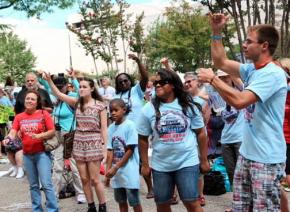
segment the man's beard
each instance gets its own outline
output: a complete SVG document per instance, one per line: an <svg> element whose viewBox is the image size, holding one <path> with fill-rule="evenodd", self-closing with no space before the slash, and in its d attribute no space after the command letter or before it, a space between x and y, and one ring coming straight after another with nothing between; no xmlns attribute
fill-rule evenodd
<svg viewBox="0 0 290 212"><path fill-rule="evenodd" d="M30 90L37 90L38 86L37 88L37 85L32 85L34 86L27 86L27 89Z"/></svg>

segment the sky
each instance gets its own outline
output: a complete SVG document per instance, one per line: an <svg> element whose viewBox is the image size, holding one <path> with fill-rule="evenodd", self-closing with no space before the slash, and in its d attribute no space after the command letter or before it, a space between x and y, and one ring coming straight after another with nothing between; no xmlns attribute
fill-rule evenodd
<svg viewBox="0 0 290 212"><path fill-rule="evenodd" d="M90 57L85 55L85 52L77 40L77 38L73 33L69 33L65 26L65 22L70 22L74 20L78 10L78 4L72 8L64 10L56 10L51 14L42 14L40 19L32 18L28 19L25 13L15 11L11 9L1 10L0 13L0 23L11 24L13 27L15 33L22 39L26 40L29 47L37 58L36 69L41 69L53 73L63 73L69 66L69 38L70 38L72 61L75 69L90 73L96 73L93 63L93 59ZM129 11L136 14L140 14L143 10L145 14L144 23L145 27L149 25L163 12L165 7L169 5L169 0L126 0L131 5ZM97 73L100 74L105 70L105 64L101 61L97 60ZM129 67L133 68L129 63Z"/></svg>

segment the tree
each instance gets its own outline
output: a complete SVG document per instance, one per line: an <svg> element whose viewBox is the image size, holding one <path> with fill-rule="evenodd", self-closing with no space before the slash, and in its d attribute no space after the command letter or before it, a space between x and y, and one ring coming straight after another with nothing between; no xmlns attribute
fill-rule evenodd
<svg viewBox="0 0 290 212"><path fill-rule="evenodd" d="M128 50L131 44L132 38L136 35L132 35L133 31L136 27L130 24L130 21L132 14L126 12L129 6L124 0L116 0L114 4L111 0L91 0L82 4L80 8L80 13L82 16L82 20L78 23L67 25L69 30L70 30L77 35L82 46L83 46L87 53L93 57L94 61L100 58L107 64L107 71L111 71L115 69L121 71L118 63L123 61L124 66L122 71L126 72L127 59L126 59ZM117 48L117 42L121 42L122 49ZM119 56L121 49L123 52L123 58Z"/></svg>
<svg viewBox="0 0 290 212"><path fill-rule="evenodd" d="M181 72L192 71L199 67L203 67L210 64L210 32L209 25L204 23L208 20L201 12L199 9L195 9L185 0L180 1L173 1L171 6L167 8L163 15L165 20L157 19L150 30L146 40L146 48L145 52L151 69L155 69L159 67L159 62L162 57L168 57L172 62L175 69Z"/></svg>
<svg viewBox="0 0 290 212"><path fill-rule="evenodd" d="M27 12L26 13L28 17L36 16L39 17L42 13L46 12L50 13L53 12L53 8L57 8L64 9L72 6L76 1L77 0L0 0L0 10L3 9L11 8L11 6L14 10Z"/></svg>
<svg viewBox="0 0 290 212"><path fill-rule="evenodd" d="M15 35L11 32L7 33L1 33L0 36L0 78L3 82L7 76L12 76L14 80L19 84L23 83L25 78L26 73L30 72L33 68L36 60L36 58L33 54L30 49L28 49L25 41L21 40Z"/></svg>
<svg viewBox="0 0 290 212"><path fill-rule="evenodd" d="M239 50L243 56L242 47L242 43L246 36L247 27L251 25L260 24L270 24L278 28L280 32L280 42L278 50L276 51L276 55L280 57L286 57L290 56L290 46L289 23L290 0L266 0L262 1L258 0L218 0L214 1L204 0L191 0L194 1L198 1L202 4L208 7L211 12L225 12L231 15L234 24L234 28L238 39ZM227 37L226 33L224 37Z"/></svg>

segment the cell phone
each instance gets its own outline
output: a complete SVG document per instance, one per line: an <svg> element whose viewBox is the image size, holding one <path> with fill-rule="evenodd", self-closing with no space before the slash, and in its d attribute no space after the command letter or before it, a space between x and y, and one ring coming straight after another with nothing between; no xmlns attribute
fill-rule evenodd
<svg viewBox="0 0 290 212"><path fill-rule="evenodd" d="M59 78L60 77L64 77L64 73L58 73Z"/></svg>

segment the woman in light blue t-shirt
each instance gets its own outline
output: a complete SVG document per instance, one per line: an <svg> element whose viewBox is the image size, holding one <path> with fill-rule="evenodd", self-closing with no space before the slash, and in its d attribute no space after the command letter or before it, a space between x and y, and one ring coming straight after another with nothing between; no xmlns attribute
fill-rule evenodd
<svg viewBox="0 0 290 212"><path fill-rule="evenodd" d="M209 170L209 165L207 159L207 139L202 116L200 111L188 93L184 91L182 82L176 73L164 69L157 72L156 79L154 83L156 94L152 101L147 103L142 109L137 126L139 137L139 149L142 162L141 173L146 176L150 173L148 158L148 137L152 134L152 155L151 162L153 177L154 196L158 211L170 211L170 201L174 191L174 187L176 186L181 199L188 210L193 211L201 210L198 198L199 194L198 189L198 183L199 169L204 172ZM198 155L198 146L200 151L200 159Z"/></svg>

